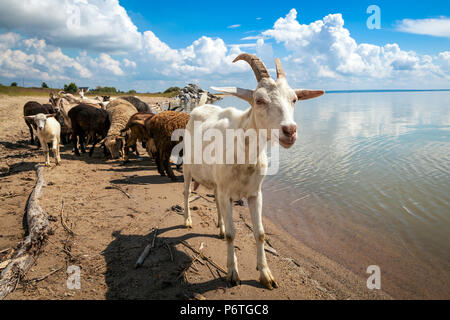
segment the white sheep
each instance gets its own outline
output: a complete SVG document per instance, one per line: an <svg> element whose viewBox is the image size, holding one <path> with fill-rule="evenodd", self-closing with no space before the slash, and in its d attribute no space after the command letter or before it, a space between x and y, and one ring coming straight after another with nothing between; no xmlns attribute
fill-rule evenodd
<svg viewBox="0 0 450 320"><path fill-rule="evenodd" d="M45 155L45 165L50 166L49 150L48 145L50 142L52 145L52 151L57 165L61 164L60 151L59 153L60 135L61 127L59 122L54 118L55 114L46 114L40 113L33 116L29 116L25 117L27 120L35 122L37 127L37 134Z"/></svg>
<svg viewBox="0 0 450 320"><path fill-rule="evenodd" d="M241 60L248 62L254 71L258 84L256 90L249 90L237 88L212 88L212 89L236 96L248 102L252 106L244 112L234 108L223 109L213 105L206 105L195 108L187 125L185 135L185 154L183 167L184 177L184 214L186 227L191 227L192 223L189 206L189 197L192 178L195 182L194 191L200 184L215 191L218 214L218 225L221 237L225 234L227 242L227 265L228 269L227 280L234 285L240 283L234 246L235 230L233 225L232 210L232 201L247 198L252 220L254 234L257 245L257 268L260 272L260 280L263 285L270 289L278 286L267 264L264 248L264 230L262 222L262 199L261 186L268 167L266 151L264 147L274 132L278 143L285 148L289 148L295 143L297 136L297 126L293 118L295 103L299 100L314 98L322 95L325 91L297 90L291 89L287 81L280 60L276 59L277 80L271 79L265 66L256 56L249 54L241 54L233 62ZM216 152L211 156L214 160L207 163L194 163L195 155L206 150L210 146L197 139L190 139L195 136L194 129L201 134L210 131L220 132L224 138L228 129L242 130L254 129L258 134L262 131L267 132L266 138L258 138L259 145L263 148L257 149L256 160L253 165L247 157L250 147L248 142L235 149L233 144L235 160L237 152L243 152L246 156L244 164L224 164L223 157L226 153L229 146L223 145L221 152Z"/></svg>

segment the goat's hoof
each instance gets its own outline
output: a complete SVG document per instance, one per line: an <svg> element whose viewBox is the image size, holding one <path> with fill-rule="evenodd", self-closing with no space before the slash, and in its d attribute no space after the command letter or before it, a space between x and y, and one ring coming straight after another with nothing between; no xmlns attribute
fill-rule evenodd
<svg viewBox="0 0 450 320"><path fill-rule="evenodd" d="M186 220L184 224L187 229L192 229L192 221L193 220L189 219L187 220Z"/></svg>
<svg viewBox="0 0 450 320"><path fill-rule="evenodd" d="M227 277L227 281L230 285L231 286L236 286L241 284L241 281L238 274L236 270L228 273Z"/></svg>
<svg viewBox="0 0 450 320"><path fill-rule="evenodd" d="M273 290L274 288L278 288L278 284L275 279L272 275L270 271L263 271L262 273L261 271L260 281L263 286L270 290Z"/></svg>

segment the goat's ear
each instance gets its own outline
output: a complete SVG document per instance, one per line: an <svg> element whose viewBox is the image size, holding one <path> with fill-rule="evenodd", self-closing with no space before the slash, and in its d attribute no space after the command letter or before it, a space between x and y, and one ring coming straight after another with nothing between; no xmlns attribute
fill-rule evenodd
<svg viewBox="0 0 450 320"><path fill-rule="evenodd" d="M52 114L48 114L47 113L46 118L55 117L56 115L56 113Z"/></svg>
<svg viewBox="0 0 450 320"><path fill-rule="evenodd" d="M323 90L314 90L300 89L296 89L295 92L297 96L298 100L306 100L318 97L324 94L326 92Z"/></svg>
<svg viewBox="0 0 450 320"><path fill-rule="evenodd" d="M253 98L253 91L251 90L233 87L211 87L211 89L224 93L230 94L237 97L242 99L250 103L252 102Z"/></svg>
<svg viewBox="0 0 450 320"><path fill-rule="evenodd" d="M35 116L25 116L24 118L29 121L34 121Z"/></svg>

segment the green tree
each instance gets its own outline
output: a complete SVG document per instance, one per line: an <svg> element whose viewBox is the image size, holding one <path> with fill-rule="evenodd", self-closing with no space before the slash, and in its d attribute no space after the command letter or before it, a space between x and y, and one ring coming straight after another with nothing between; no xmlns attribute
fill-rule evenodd
<svg viewBox="0 0 450 320"><path fill-rule="evenodd" d="M44 82L41 84L42 89L43 88L49 88L47 84Z"/></svg>
<svg viewBox="0 0 450 320"><path fill-rule="evenodd" d="M167 89L163 92L167 94L168 93L179 93L181 89L178 87L171 87Z"/></svg>
<svg viewBox="0 0 450 320"><path fill-rule="evenodd" d="M136 90L132 89L133 90L129 90L128 93L129 94L136 94L137 93Z"/></svg>
<svg viewBox="0 0 450 320"><path fill-rule="evenodd" d="M96 88L91 90L92 93L96 93L99 94L103 93L108 94L113 94L118 93L117 89L114 87L105 87L97 86Z"/></svg>
<svg viewBox="0 0 450 320"><path fill-rule="evenodd" d="M12 82L10 86L13 87L17 87L18 86L17 82Z"/></svg>
<svg viewBox="0 0 450 320"><path fill-rule="evenodd" d="M70 93L76 93L78 92L78 88L76 84L73 82L72 82L68 85L64 84L64 91Z"/></svg>

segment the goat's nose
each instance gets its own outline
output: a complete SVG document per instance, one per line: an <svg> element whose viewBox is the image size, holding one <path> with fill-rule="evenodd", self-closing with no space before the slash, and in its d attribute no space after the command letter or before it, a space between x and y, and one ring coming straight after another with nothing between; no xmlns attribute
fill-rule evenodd
<svg viewBox="0 0 450 320"><path fill-rule="evenodd" d="M295 135L297 131L297 126L294 124L290 125L284 125L282 126L282 130L283 132L286 136L291 137Z"/></svg>

